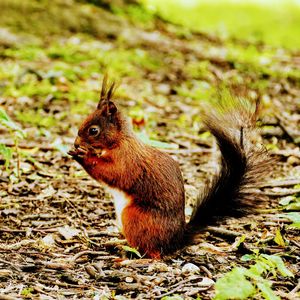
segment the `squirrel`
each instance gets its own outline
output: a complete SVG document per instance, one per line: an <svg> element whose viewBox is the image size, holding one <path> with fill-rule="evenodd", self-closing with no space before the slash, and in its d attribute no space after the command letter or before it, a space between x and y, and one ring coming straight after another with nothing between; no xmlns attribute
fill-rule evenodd
<svg viewBox="0 0 300 300"><path fill-rule="evenodd" d="M93 178L106 186L114 199L117 222L120 230L126 239L129 245L137 249L146 257L159 259L164 255L169 254L191 243L199 228L205 226L216 217L240 216L254 206L258 198L253 189L248 193L244 190L250 187L258 187L265 175L270 171L271 160L264 147L259 147L251 142L251 135L255 130L259 109L259 103L252 105L242 99L231 100L227 103L218 103L214 109L208 107L202 117L204 124L215 138L221 153L220 170L202 192L198 196L195 207L189 222L185 222L185 200L184 181L178 163L168 154L145 144L136 137L128 120L120 111L112 100L116 87L114 82L109 83L106 74L103 80L101 93L99 102L95 111L86 118L81 125L72 150L68 152L86 171Z"/></svg>

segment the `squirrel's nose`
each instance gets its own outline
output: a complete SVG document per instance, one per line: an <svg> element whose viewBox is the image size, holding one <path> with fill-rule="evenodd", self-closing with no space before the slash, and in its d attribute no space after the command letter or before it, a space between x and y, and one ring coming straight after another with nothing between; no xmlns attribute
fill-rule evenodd
<svg viewBox="0 0 300 300"><path fill-rule="evenodd" d="M74 146L76 149L80 147L81 143L81 138L77 136L74 143Z"/></svg>

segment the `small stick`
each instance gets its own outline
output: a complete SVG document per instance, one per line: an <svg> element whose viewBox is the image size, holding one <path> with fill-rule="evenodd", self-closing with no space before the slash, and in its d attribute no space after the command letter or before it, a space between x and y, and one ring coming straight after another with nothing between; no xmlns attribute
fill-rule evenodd
<svg viewBox="0 0 300 300"><path fill-rule="evenodd" d="M165 293L157 296L152 297L156 299L169 295L182 288L184 284L189 282L193 280L195 280L201 278L200 276L191 276L190 278L183 280L177 283L172 286L173 289L168 292Z"/></svg>
<svg viewBox="0 0 300 300"><path fill-rule="evenodd" d="M237 237L241 236L241 234L237 232L225 229L224 228L211 226L207 226L205 229L210 232L219 234L230 237Z"/></svg>
<svg viewBox="0 0 300 300"><path fill-rule="evenodd" d="M300 280L298 280L298 284L296 286L289 294L291 294L292 295L297 293L300 289Z"/></svg>
<svg viewBox="0 0 300 300"><path fill-rule="evenodd" d="M72 259L74 261L75 261L80 257L84 255L89 255L87 254L94 255L106 255L106 257L108 253L103 251L96 251L86 250L81 252L80 252L75 255L74 256ZM111 258L113 257L112 255ZM117 258L116 256L115 258Z"/></svg>
<svg viewBox="0 0 300 300"><path fill-rule="evenodd" d="M258 187L262 188L263 187L279 187L288 186L292 186L300 184L300 179L296 179L292 178L293 179L279 180L275 180L260 184Z"/></svg>

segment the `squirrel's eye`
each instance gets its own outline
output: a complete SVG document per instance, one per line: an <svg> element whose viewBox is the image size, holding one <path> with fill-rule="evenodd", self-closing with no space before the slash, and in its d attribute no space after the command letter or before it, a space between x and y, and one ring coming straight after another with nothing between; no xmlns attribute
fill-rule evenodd
<svg viewBox="0 0 300 300"><path fill-rule="evenodd" d="M98 126L96 125L94 125L90 127L88 131L90 136L97 136L100 132L100 130Z"/></svg>

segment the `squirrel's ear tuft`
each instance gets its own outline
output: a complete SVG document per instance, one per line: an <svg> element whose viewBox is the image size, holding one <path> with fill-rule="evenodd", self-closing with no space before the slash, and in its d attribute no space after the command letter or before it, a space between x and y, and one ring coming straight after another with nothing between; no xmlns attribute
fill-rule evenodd
<svg viewBox="0 0 300 300"><path fill-rule="evenodd" d="M104 106L107 106L107 110L110 111L110 106L114 106L116 110L116 107L112 101L110 100L112 99L114 94L117 87L116 83L114 81L110 82L108 82L108 77L106 73L103 78L102 85L102 87L99 102L97 108L98 109L103 109Z"/></svg>

